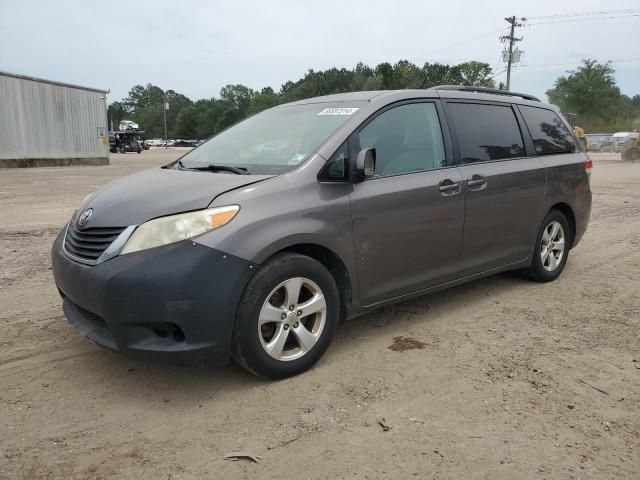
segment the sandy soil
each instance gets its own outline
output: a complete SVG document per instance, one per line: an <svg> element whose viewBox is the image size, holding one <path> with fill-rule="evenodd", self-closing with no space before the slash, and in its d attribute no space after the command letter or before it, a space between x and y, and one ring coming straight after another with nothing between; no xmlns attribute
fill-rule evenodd
<svg viewBox="0 0 640 480"><path fill-rule="evenodd" d="M113 155L111 166L0 171L0 393L0 478L23 479L129 478L146 479L261 478L482 478L491 479L640 478L640 164L623 163L613 155L594 155L594 208L590 227L559 280L551 284L534 284L509 273L394 306L343 324L326 356L314 369L296 378L267 384L232 365L213 370L171 368L133 362L88 343L65 321L50 270L49 250L55 235L84 196L111 179L165 162L179 152L149 151L139 155ZM248 460L228 461L224 455L239 450L263 457L260 465ZM377 420L381 416L391 429L385 432Z"/></svg>

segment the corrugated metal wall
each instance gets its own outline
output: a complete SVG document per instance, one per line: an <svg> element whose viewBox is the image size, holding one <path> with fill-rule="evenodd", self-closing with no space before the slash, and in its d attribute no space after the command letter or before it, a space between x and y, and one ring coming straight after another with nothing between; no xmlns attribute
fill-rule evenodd
<svg viewBox="0 0 640 480"><path fill-rule="evenodd" d="M106 93L71 87L4 75L0 71L0 159L77 158L109 157L108 147L99 136L99 129L107 135L107 118Z"/></svg>

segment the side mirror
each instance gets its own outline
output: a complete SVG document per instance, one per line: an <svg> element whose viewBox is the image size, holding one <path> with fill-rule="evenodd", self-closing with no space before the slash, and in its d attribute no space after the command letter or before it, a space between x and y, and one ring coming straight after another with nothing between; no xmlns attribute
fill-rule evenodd
<svg viewBox="0 0 640 480"><path fill-rule="evenodd" d="M376 154L375 148L367 148L369 149L364 149L359 152L356 159L354 172L357 178L364 179L368 178L373 176L375 172Z"/></svg>

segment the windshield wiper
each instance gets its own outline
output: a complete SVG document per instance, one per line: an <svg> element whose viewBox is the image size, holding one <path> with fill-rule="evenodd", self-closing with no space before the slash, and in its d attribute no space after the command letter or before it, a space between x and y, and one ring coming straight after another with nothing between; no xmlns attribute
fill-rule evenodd
<svg viewBox="0 0 640 480"><path fill-rule="evenodd" d="M182 161L180 159L176 162L181 170L212 171L220 171L229 172L241 175L250 175L246 168L242 167L235 167L226 165L222 165L210 164L206 166L202 166L186 167Z"/></svg>
<svg viewBox="0 0 640 480"><path fill-rule="evenodd" d="M240 167L236 167L225 165L210 164L205 168L202 169L208 169L214 171L225 171L230 172L241 175L250 175L246 168Z"/></svg>

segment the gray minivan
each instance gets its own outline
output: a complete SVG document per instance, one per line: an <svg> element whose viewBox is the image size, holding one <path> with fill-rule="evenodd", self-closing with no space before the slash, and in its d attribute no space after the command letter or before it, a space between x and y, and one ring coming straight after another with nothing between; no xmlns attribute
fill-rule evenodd
<svg viewBox="0 0 640 480"><path fill-rule="evenodd" d="M590 173L592 164L557 108L528 95L471 87L443 86L425 90L358 92L315 98L275 107L236 124L167 166L120 178L86 198L53 245L53 272L67 319L94 343L129 355L206 363L226 363L230 357L260 377L281 378L300 373L314 364L328 348L339 322L379 307L506 270L522 270L535 281L553 281L565 266L570 249L576 246L587 228L591 208Z"/></svg>

